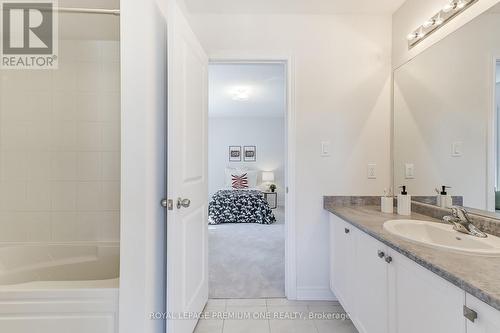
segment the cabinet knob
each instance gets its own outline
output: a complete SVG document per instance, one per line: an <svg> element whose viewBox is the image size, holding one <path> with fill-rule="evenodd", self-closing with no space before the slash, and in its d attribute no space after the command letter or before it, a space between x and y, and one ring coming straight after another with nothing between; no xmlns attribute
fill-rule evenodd
<svg viewBox="0 0 500 333"><path fill-rule="evenodd" d="M380 258L384 258L385 257L385 253L384 252L379 250L378 253L378 257Z"/></svg>
<svg viewBox="0 0 500 333"><path fill-rule="evenodd" d="M346 230L344 230L346 234L349 234L350 233L350 229L346 228L344 229Z"/></svg>
<svg viewBox="0 0 500 333"><path fill-rule="evenodd" d="M391 263L393 259L392 258L391 256L387 256L385 259L386 263Z"/></svg>

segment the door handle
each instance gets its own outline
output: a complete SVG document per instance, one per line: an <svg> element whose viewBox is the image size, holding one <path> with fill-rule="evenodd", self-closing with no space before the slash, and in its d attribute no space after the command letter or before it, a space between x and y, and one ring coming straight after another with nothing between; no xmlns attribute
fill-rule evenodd
<svg viewBox="0 0 500 333"><path fill-rule="evenodd" d="M167 208L169 210L173 210L173 201L169 199L162 199L161 201L161 205L163 208Z"/></svg>
<svg viewBox="0 0 500 333"><path fill-rule="evenodd" d="M185 208L189 208L191 203L190 199L184 198L186 199L178 198L177 201L177 209Z"/></svg>
<svg viewBox="0 0 500 333"><path fill-rule="evenodd" d="M468 319L469 321L474 322L478 317L478 316L477 312L471 309L464 305L463 308L463 313L464 317Z"/></svg>
<svg viewBox="0 0 500 333"><path fill-rule="evenodd" d="M383 251L379 250L378 253L378 257L380 258L384 258L385 257L385 253Z"/></svg>

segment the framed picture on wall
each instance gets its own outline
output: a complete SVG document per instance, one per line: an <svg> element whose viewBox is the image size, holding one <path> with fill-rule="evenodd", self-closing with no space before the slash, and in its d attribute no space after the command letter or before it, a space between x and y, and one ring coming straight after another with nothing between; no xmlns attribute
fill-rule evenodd
<svg viewBox="0 0 500 333"><path fill-rule="evenodd" d="M241 146L229 146L229 161L232 162L241 162Z"/></svg>
<svg viewBox="0 0 500 333"><path fill-rule="evenodd" d="M244 146L243 153L245 163L246 162L255 162L256 160L256 146Z"/></svg>

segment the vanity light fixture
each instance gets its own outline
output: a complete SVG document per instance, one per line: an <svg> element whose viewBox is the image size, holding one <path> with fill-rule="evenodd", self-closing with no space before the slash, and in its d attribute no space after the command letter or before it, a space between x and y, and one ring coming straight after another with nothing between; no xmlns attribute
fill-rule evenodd
<svg viewBox="0 0 500 333"><path fill-rule="evenodd" d="M450 0L443 8L442 10L427 20L419 27L407 36L409 50L453 18L468 8L479 0Z"/></svg>

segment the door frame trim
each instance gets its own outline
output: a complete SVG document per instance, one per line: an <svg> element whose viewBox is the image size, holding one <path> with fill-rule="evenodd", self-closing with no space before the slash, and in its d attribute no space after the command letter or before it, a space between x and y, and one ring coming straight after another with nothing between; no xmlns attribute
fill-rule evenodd
<svg viewBox="0 0 500 333"><path fill-rule="evenodd" d="M495 211L495 191L497 184L497 151L497 142L496 138L498 129L497 128L497 122L496 83L497 64L500 63L500 52L495 52L490 55L491 62L490 63L490 75L491 77L490 82L491 86L490 93L490 112L488 112L487 131L486 137L487 143L486 145L487 149L487 163L486 186L486 205L485 209L489 211Z"/></svg>
<svg viewBox="0 0 500 333"><path fill-rule="evenodd" d="M287 298L293 300L297 299L296 235L296 222L295 218L296 214L296 167L295 163L296 157L296 125L295 96L294 57L290 55L276 54L272 55L268 54L245 54L230 52L224 52L209 55L209 64L220 63L281 63L285 65L286 69L285 77L286 81L286 138L285 143L286 147L285 184L288 191L285 195L285 294Z"/></svg>

